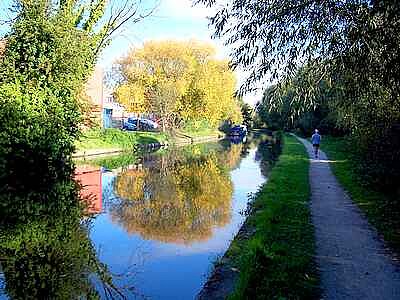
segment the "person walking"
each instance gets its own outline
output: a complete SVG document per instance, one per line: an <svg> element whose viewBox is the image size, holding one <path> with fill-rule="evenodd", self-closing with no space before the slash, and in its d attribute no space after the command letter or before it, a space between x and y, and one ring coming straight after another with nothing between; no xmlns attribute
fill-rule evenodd
<svg viewBox="0 0 400 300"><path fill-rule="evenodd" d="M321 135L319 133L318 129L315 129L315 133L313 134L311 138L311 142L313 146L314 150L315 158L318 159L319 150L321 139Z"/></svg>

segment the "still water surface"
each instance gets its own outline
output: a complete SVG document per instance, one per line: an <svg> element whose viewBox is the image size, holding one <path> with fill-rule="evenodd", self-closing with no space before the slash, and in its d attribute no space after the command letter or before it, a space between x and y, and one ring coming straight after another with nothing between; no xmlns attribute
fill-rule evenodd
<svg viewBox="0 0 400 300"><path fill-rule="evenodd" d="M84 272L79 267L79 272L86 275L84 282L88 282L94 289L93 293L102 298L155 299L193 299L203 286L212 267L212 263L226 251L230 242L239 229L245 218L243 213L246 209L250 194L256 192L259 186L265 182L274 155L270 146L270 139L264 136L253 139L245 143L231 143L227 141L193 146L179 149L163 150L159 153L147 154L139 158L128 155L78 163L76 178L83 184L81 194L91 206L87 210L90 216L83 217L80 223L84 225L88 243L84 242L74 233L72 242L83 248L88 247L85 257L92 257L87 260L74 260L74 264L88 265ZM82 290L76 293L86 294L92 289L80 283ZM7 279L0 272L0 281L6 291ZM71 288L77 285L74 278Z"/></svg>

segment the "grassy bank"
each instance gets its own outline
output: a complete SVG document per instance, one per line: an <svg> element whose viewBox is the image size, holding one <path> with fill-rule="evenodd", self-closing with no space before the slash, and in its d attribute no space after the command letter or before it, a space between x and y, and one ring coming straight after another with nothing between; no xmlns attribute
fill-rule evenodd
<svg viewBox="0 0 400 300"><path fill-rule="evenodd" d="M87 150L94 149L102 149L119 148L128 149L133 147L138 144L148 144L152 143L163 142L167 140L167 135L162 133L144 132L136 132L122 131L118 129L92 129L83 133L82 137L76 142L77 151Z"/></svg>
<svg viewBox="0 0 400 300"><path fill-rule="evenodd" d="M354 152L355 146L349 139L345 138L324 137L322 144L322 150L325 151L329 158L335 162L331 164L333 172L339 181L349 193L351 197L359 206L367 216L369 220L378 230L383 235L385 240L400 254L400 212L398 206L398 201L395 196L376 190L362 181L361 176L357 173L358 167L357 168L358 158Z"/></svg>
<svg viewBox="0 0 400 300"><path fill-rule="evenodd" d="M229 298L234 299L312 299L316 297L318 284L317 273L313 263L314 247L314 239L308 204L310 193L308 174L309 163L304 147L295 138L286 136L284 142L284 148L279 160L271 173L268 181L261 189L256 196L252 212L248 219L247 225L250 231L256 232L249 238L242 239L238 238L233 242L228 253L229 257L235 260L240 271L240 278L235 293Z"/></svg>

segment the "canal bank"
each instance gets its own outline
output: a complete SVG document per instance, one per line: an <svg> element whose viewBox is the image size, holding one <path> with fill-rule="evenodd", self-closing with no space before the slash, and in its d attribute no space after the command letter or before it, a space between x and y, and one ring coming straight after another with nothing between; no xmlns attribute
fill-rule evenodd
<svg viewBox="0 0 400 300"><path fill-rule="evenodd" d="M260 189L249 206L247 219L224 256L215 263L215 268L197 298L202 299L255 299L314 299L318 294L318 276L313 259L315 248L309 208L310 189L308 179L308 172L309 164L304 147L292 137L286 136L284 140L283 152L269 175L268 180Z"/></svg>
<svg viewBox="0 0 400 300"><path fill-rule="evenodd" d="M127 151L136 151L137 149L154 150L171 146L175 146L179 147L193 144L197 144L211 142L216 142L227 137L221 132L204 136L191 136L184 134L179 134L171 136L153 133L139 133L117 132L118 130L109 131L109 133L93 133L80 141L77 145L78 150L73 154L73 158L86 158L120 154ZM86 145L87 141L90 141L90 145Z"/></svg>

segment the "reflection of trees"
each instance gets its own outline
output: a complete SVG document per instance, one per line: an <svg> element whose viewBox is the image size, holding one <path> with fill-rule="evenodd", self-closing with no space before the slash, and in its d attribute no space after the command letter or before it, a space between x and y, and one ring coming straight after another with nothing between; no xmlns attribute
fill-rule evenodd
<svg viewBox="0 0 400 300"><path fill-rule="evenodd" d="M242 154L243 149L244 151L244 146L241 142L240 144L230 144L227 150L221 153L220 157L220 161L222 165L226 166L228 169L232 170L238 167L240 163L240 159Z"/></svg>
<svg viewBox="0 0 400 300"><path fill-rule="evenodd" d="M25 200L30 201L36 197L46 197L48 201L52 201L46 209L40 208L42 214L37 216L28 213L30 207L36 204L31 202L27 203L25 208L20 207L20 215L3 222L0 226L0 261L5 280L5 291L11 299L76 299L80 298L91 299L99 298L99 294L94 287L94 282L102 289L102 293L120 295L114 287L111 278L105 266L98 261L95 251L88 237L88 223L81 221L82 211L74 184L64 183L56 185L44 192L36 193L32 191ZM58 209L52 210L53 204ZM8 199L13 199L10 193Z"/></svg>
<svg viewBox="0 0 400 300"><path fill-rule="evenodd" d="M144 197L145 180L148 176L149 171L146 168L146 171L128 170L123 172L121 175L117 177L115 184L115 189L118 193L119 197L126 199L143 199Z"/></svg>
<svg viewBox="0 0 400 300"><path fill-rule="evenodd" d="M229 222L231 211L232 184L228 175L220 165L219 158L215 152L195 159L175 153L171 153L166 156L160 158L158 165L143 172L129 170L120 174L115 181L115 193L123 200L111 208L112 219L123 226L128 232L141 234L144 238L160 240L164 242L187 243L208 239L211 235L213 226L223 226Z"/></svg>
<svg viewBox="0 0 400 300"><path fill-rule="evenodd" d="M20 227L14 235L3 236L0 252L2 257L2 265L6 280L6 289L9 296L13 299L75 299L81 296L93 296L97 294L87 278L91 271L89 267L92 263L93 250L82 228L80 228L66 220L59 220L61 222L48 226L47 222L39 222ZM72 228L65 228L67 222Z"/></svg>
<svg viewBox="0 0 400 300"><path fill-rule="evenodd" d="M260 161L261 172L266 178L269 174L279 156L281 152L281 136L272 136L263 134L258 137L258 142L259 141L256 154L256 160Z"/></svg>

